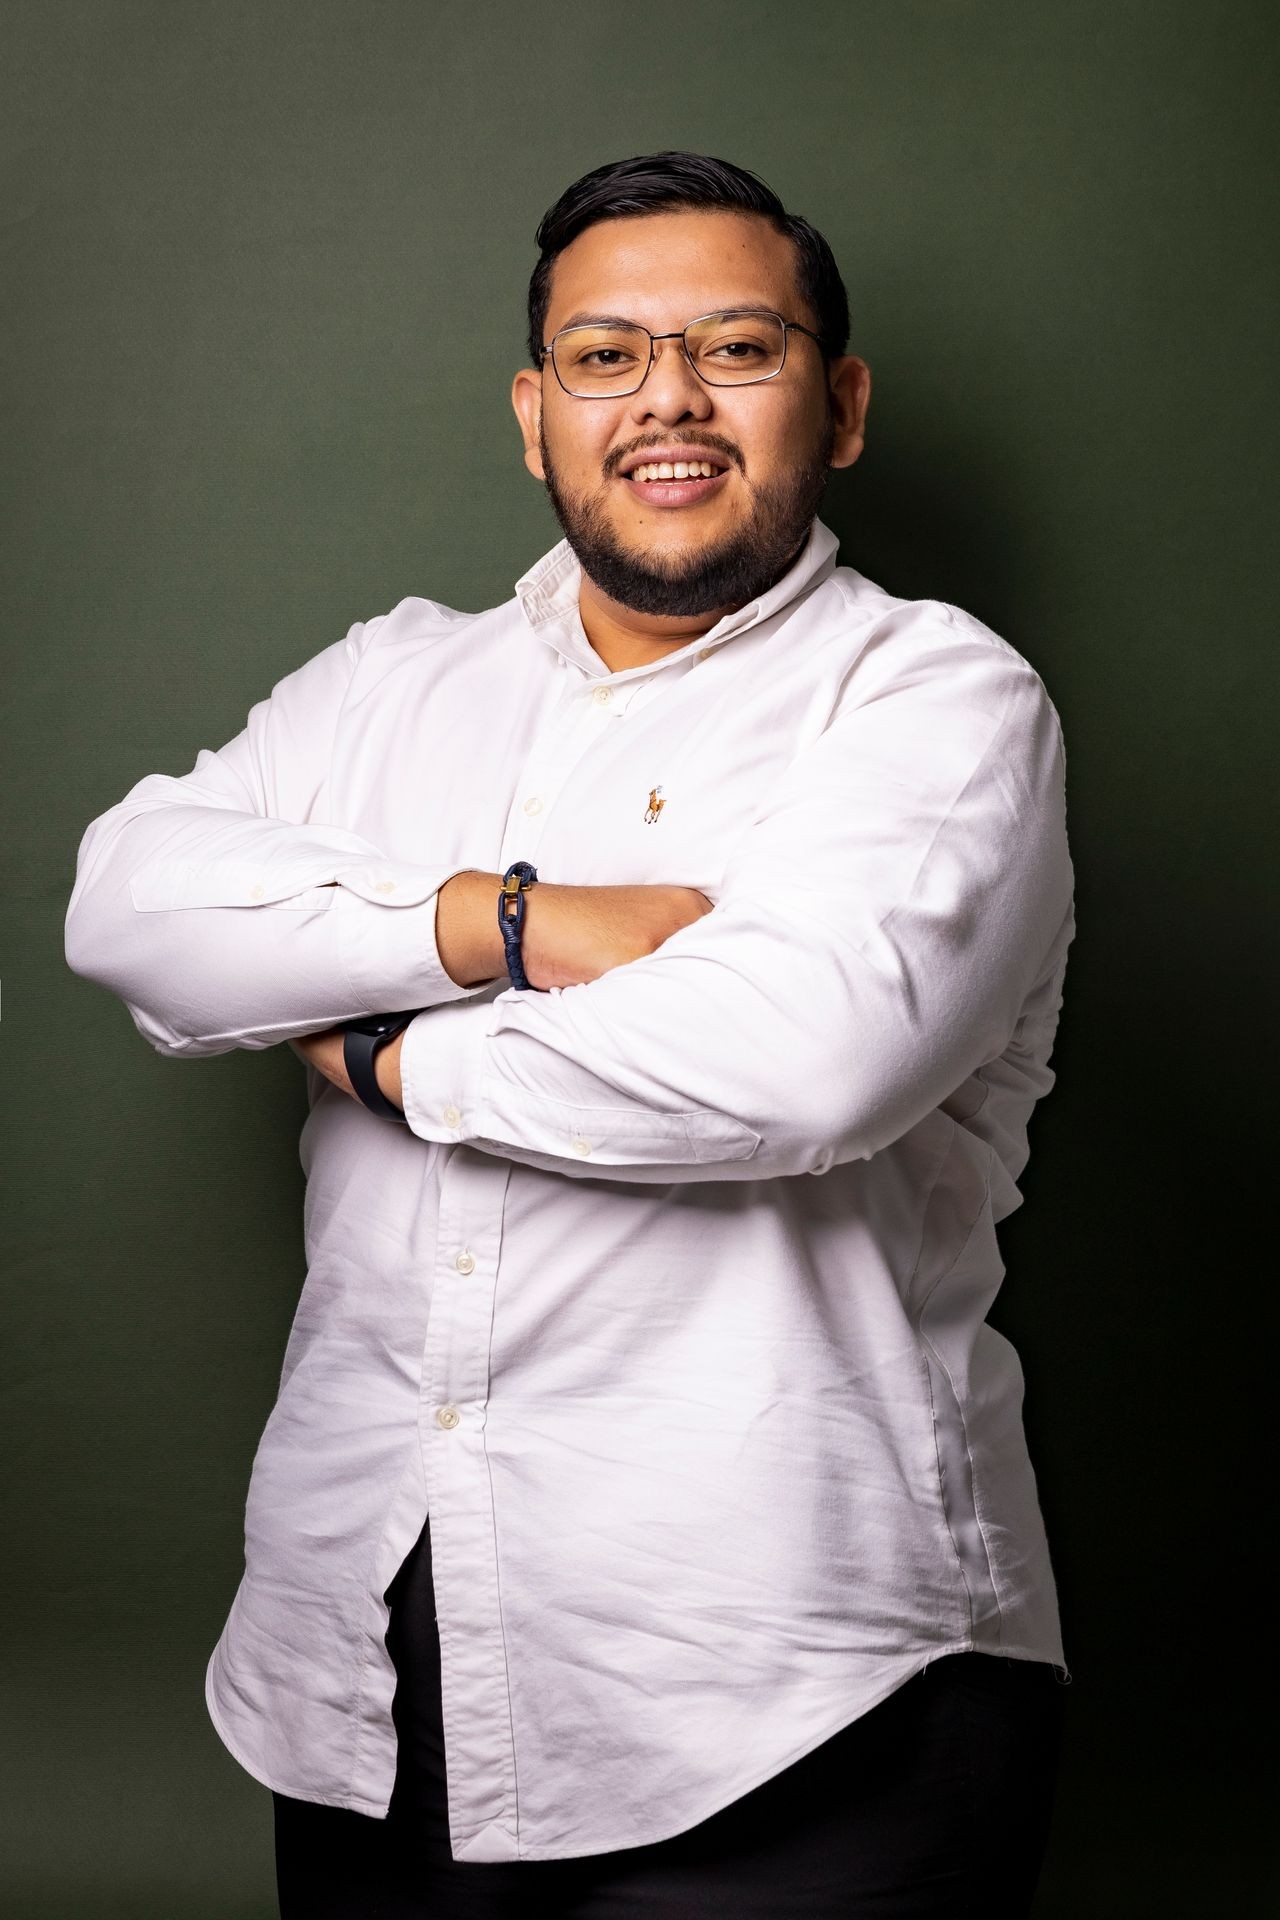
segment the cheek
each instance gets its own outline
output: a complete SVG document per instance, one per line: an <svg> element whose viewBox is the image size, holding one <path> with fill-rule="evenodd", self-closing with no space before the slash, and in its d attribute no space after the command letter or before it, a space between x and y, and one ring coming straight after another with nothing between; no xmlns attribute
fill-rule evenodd
<svg viewBox="0 0 1280 1920"><path fill-rule="evenodd" d="M541 446L544 462L549 462L557 479L577 491L598 489L603 483L605 463L612 449L626 442L627 436L621 425L610 431L609 423L582 415L566 415L562 408L547 409ZM590 405L583 402L584 411Z"/></svg>

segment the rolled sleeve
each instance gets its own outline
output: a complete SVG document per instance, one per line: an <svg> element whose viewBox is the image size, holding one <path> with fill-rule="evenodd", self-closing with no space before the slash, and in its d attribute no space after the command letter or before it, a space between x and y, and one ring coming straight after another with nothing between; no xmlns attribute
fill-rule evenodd
<svg viewBox="0 0 1280 1920"><path fill-rule="evenodd" d="M681 1177L711 1178L713 1167L754 1154L761 1138L753 1129L715 1111L661 1112L622 1098L620 1089L568 1060L564 1053L563 998L582 989L553 989L544 995L510 988L493 1000L464 1007L446 1006L421 1015L407 1027L400 1057L403 1108L408 1126L422 1138L446 1144L466 1144L499 1156L561 1173L660 1181ZM596 1104L556 1097L511 1077L519 1055L511 1040L545 1031L535 1069L554 1076L558 1066L569 1093L594 1092ZM699 1169L682 1177L680 1169Z"/></svg>
<svg viewBox="0 0 1280 1920"><path fill-rule="evenodd" d="M491 984L459 985L445 970L437 944L437 911L440 888L461 869L455 865L427 866L382 861L339 871L332 892L342 964L363 1012L415 1007L432 1008L455 1000L474 997Z"/></svg>

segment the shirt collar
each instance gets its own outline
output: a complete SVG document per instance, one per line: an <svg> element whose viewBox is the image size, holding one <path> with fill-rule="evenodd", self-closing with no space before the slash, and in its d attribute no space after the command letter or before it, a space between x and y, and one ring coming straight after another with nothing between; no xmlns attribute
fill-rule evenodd
<svg viewBox="0 0 1280 1920"><path fill-rule="evenodd" d="M688 657L690 652L709 649L768 618L812 590L835 569L839 539L816 515L804 544L790 567L763 593L722 618L712 628L663 658L612 675L602 671L603 663L590 644L581 621L578 604L582 568L567 539L562 539L515 582L515 593L532 633L592 677L606 677L617 683L650 673Z"/></svg>

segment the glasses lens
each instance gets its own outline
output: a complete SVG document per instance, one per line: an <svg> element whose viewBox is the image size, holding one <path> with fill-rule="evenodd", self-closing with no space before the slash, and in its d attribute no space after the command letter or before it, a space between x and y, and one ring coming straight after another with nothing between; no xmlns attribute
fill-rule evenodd
<svg viewBox="0 0 1280 1920"><path fill-rule="evenodd" d="M777 316L727 311L700 319L686 331L689 354L702 377L713 384L738 384L757 380L777 372L783 361L785 346L785 328Z"/></svg>
<svg viewBox="0 0 1280 1920"><path fill-rule="evenodd" d="M570 392L586 395L603 395L626 392L640 383L649 358L649 339L643 328L623 326L585 325L562 330L555 338L553 345L554 364L559 378Z"/></svg>

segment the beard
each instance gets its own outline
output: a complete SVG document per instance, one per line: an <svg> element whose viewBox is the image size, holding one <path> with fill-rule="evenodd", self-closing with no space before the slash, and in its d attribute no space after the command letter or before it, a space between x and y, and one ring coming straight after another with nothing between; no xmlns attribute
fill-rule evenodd
<svg viewBox="0 0 1280 1920"><path fill-rule="evenodd" d="M539 420L539 443L547 491L555 516L583 571L604 595L639 614L686 618L744 605L771 587L797 556L820 506L828 480L835 435L834 411L829 403L820 441L797 469L752 491L750 516L717 541L691 553L655 559L633 551L621 542L605 512L602 496L573 495L557 478Z"/></svg>

